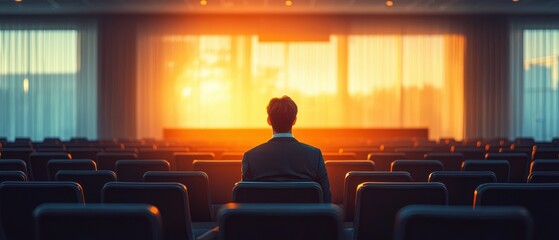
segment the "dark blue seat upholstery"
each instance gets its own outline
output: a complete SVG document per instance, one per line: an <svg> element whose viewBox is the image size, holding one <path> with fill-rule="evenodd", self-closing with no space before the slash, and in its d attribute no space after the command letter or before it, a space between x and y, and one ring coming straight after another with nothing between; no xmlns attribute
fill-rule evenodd
<svg viewBox="0 0 559 240"><path fill-rule="evenodd" d="M101 152L97 154L96 158L97 168L100 170L109 170L115 172L116 172L116 162L119 160L132 160L137 159L137 154L130 152Z"/></svg>
<svg viewBox="0 0 559 240"><path fill-rule="evenodd" d="M368 155L368 160L372 160L375 164L375 167L376 171L390 171L392 162L399 159L405 159L405 154L403 153L372 153Z"/></svg>
<svg viewBox="0 0 559 240"><path fill-rule="evenodd" d="M509 177L510 165L508 161L504 160L465 160L461 166L462 171L490 171L495 174L497 178L497 182L505 183L509 183Z"/></svg>
<svg viewBox="0 0 559 240"><path fill-rule="evenodd" d="M530 173L534 172L547 171L559 171L559 160L544 159L540 159L538 160L534 160L530 165Z"/></svg>
<svg viewBox="0 0 559 240"><path fill-rule="evenodd" d="M315 182L237 182L233 189L232 201L238 203L323 203L322 194L322 190L319 184Z"/></svg>
<svg viewBox="0 0 559 240"><path fill-rule="evenodd" d="M25 173L26 174L28 173L27 169L27 165L24 160L18 159L0 159L0 171L20 171Z"/></svg>
<svg viewBox="0 0 559 240"><path fill-rule="evenodd" d="M440 161L434 160L397 160L392 162L391 171L402 171L409 172L414 182L427 182L431 173L437 171L443 171L444 167Z"/></svg>
<svg viewBox="0 0 559 240"><path fill-rule="evenodd" d="M35 152L30 154L29 159L29 168L30 172L29 176L31 180L36 181L45 181L49 180L49 173L47 167L48 161L55 159L72 159L71 154L64 152Z"/></svg>
<svg viewBox="0 0 559 240"><path fill-rule="evenodd" d="M0 184L1 182L10 181L28 181L27 176L24 172L20 171L0 171Z"/></svg>
<svg viewBox="0 0 559 240"><path fill-rule="evenodd" d="M55 181L66 181L77 182L82 188L84 194L84 198L86 203L101 203L101 191L103 187L106 183L116 181L117 179L116 175L114 172L107 170L100 170L96 171L92 170L60 170L55 176Z"/></svg>
<svg viewBox="0 0 559 240"><path fill-rule="evenodd" d="M175 170L180 171L192 171L193 167L192 164L194 160L211 160L215 159L215 154L210 152L180 152L174 154L175 168Z"/></svg>
<svg viewBox="0 0 559 240"><path fill-rule="evenodd" d="M444 184L448 192L449 205L465 205L472 206L474 198L474 192L479 185L486 183L496 183L496 177L493 172L485 171L441 171L431 173L429 180L429 182L439 182Z"/></svg>
<svg viewBox="0 0 559 240"><path fill-rule="evenodd" d="M539 171L541 172L535 171L537 172L532 172L528 178L528 183L559 183L559 171Z"/></svg>
<svg viewBox="0 0 559 240"><path fill-rule="evenodd" d="M486 159L491 160L507 160L510 165L510 174L509 181L513 183L525 183L527 178L528 174L530 159L529 155L522 153L490 153L486 155Z"/></svg>
<svg viewBox="0 0 559 240"><path fill-rule="evenodd" d="M54 181L56 173L61 170L97 170L96 164L93 160L85 159L75 159L69 160L53 159L48 162L47 165L48 174L49 180Z"/></svg>
<svg viewBox="0 0 559 240"><path fill-rule="evenodd" d="M116 173L119 181L128 182L141 182L145 173L149 171L170 171L170 164L165 160L120 160L116 162Z"/></svg>
<svg viewBox="0 0 559 240"><path fill-rule="evenodd" d="M193 169L196 171L201 171L206 173L209 179L212 204L222 204L231 202L232 196L232 190L235 184L241 180L241 170L242 162L239 160L195 160L193 163Z"/></svg>
<svg viewBox="0 0 559 240"><path fill-rule="evenodd" d="M351 171L375 171L375 165L373 161L367 160L329 160L325 162L325 164L327 170L331 193L332 193L332 202L336 204L340 204L343 202L344 186L345 178L347 173Z"/></svg>
<svg viewBox="0 0 559 240"><path fill-rule="evenodd" d="M464 160L464 156L460 153L427 153L429 154L425 154L425 160L436 160L440 161L443 165L445 170L448 171L459 171L461 168L462 163Z"/></svg>

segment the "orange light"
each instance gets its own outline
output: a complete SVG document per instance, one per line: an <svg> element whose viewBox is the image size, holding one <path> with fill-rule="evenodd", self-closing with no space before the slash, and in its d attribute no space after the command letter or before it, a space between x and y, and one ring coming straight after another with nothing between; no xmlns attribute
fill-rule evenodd
<svg viewBox="0 0 559 240"><path fill-rule="evenodd" d="M19 3L23 1L24 0L15 0L15 2Z"/></svg>
<svg viewBox="0 0 559 240"><path fill-rule="evenodd" d="M285 3L286 6L292 6L293 4L294 3L290 0L286 0Z"/></svg>
<svg viewBox="0 0 559 240"><path fill-rule="evenodd" d="M157 207L153 206L150 206L149 209L150 212L155 215L159 215L159 211Z"/></svg>
<svg viewBox="0 0 559 240"><path fill-rule="evenodd" d="M205 0L201 0L200 3L200 5L204 6L207 5L207 1Z"/></svg>
<svg viewBox="0 0 559 240"><path fill-rule="evenodd" d="M386 6L390 7L394 5L394 2L392 0L388 0L387 2L386 0Z"/></svg>
<svg viewBox="0 0 559 240"><path fill-rule="evenodd" d="M516 2L514 3L521 1L519 0L512 0L512 2Z"/></svg>

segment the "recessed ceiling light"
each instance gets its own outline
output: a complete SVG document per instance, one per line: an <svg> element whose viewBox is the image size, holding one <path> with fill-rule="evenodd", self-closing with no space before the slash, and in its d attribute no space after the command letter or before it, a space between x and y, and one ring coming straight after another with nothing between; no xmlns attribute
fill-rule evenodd
<svg viewBox="0 0 559 240"><path fill-rule="evenodd" d="M394 5L394 2L391 0L387 0L386 2L386 6L390 7Z"/></svg>
<svg viewBox="0 0 559 240"><path fill-rule="evenodd" d="M285 3L286 6L292 6L293 4L292 0L286 0Z"/></svg>

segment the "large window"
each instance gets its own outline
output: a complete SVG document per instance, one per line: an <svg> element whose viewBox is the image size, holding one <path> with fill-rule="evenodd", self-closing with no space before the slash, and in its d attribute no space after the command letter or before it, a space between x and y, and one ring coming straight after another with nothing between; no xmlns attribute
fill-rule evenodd
<svg viewBox="0 0 559 240"><path fill-rule="evenodd" d="M163 128L267 128L265 108L270 98L290 95L299 104L298 128L378 128L425 127L430 129L431 137L463 137L463 64L464 40L462 36L449 34L404 34L382 35L366 34L332 35L323 41L264 41L257 35L196 35L150 34L140 35L138 65L139 70L138 99L138 137L161 137Z"/></svg>
<svg viewBox="0 0 559 240"><path fill-rule="evenodd" d="M37 140L41 140L45 137L54 136L66 139L76 136L96 137L96 127L95 46L83 46L84 42L93 45L91 33L83 33L74 26L46 26L38 27L39 24L30 25L5 23L0 25L0 101L2 106L0 116L0 136L5 136L11 139L24 136Z"/></svg>

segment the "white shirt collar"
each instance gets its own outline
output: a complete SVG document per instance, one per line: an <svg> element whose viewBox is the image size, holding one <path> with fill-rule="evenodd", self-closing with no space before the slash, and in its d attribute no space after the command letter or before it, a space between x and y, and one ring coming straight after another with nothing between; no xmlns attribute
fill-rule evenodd
<svg viewBox="0 0 559 240"><path fill-rule="evenodd" d="M291 133L275 133L272 138L283 137L289 137L294 138L293 134Z"/></svg>

